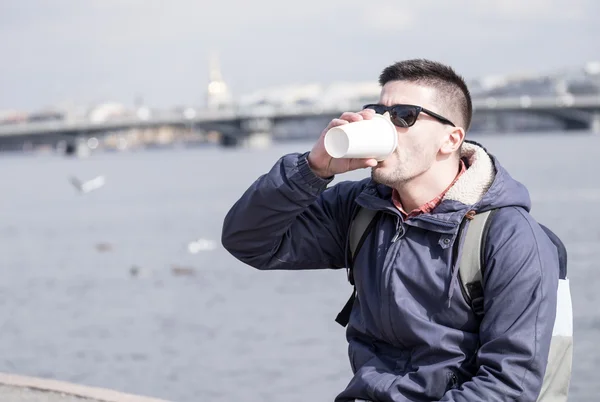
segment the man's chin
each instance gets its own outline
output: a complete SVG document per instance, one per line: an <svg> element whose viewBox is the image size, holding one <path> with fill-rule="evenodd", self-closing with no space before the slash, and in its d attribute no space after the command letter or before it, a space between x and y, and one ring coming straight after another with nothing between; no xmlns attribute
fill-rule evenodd
<svg viewBox="0 0 600 402"><path fill-rule="evenodd" d="M390 166L386 166L384 162L379 162L376 166L371 168L371 178L374 182L388 186L393 187L397 184L397 180L394 180L396 171Z"/></svg>
<svg viewBox="0 0 600 402"><path fill-rule="evenodd" d="M382 172L382 168L379 163L377 166L371 168L371 179L376 182L380 184L385 184L385 177Z"/></svg>

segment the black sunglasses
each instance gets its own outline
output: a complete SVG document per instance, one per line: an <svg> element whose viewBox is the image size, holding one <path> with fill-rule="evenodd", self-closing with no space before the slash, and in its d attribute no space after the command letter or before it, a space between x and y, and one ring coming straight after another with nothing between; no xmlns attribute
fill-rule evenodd
<svg viewBox="0 0 600 402"><path fill-rule="evenodd" d="M449 120L438 114L420 106L412 105L400 104L389 106L378 104L368 104L363 107L363 109L372 109L378 114L390 113L390 117L393 124L399 127L405 128L413 126L421 112L425 113L445 124L455 127L455 125Z"/></svg>

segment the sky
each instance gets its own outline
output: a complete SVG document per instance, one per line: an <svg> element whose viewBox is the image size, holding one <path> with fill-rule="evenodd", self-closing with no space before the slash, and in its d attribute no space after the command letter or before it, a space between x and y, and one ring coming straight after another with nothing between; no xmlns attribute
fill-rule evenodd
<svg viewBox="0 0 600 402"><path fill-rule="evenodd" d="M347 0L303 0L290 2L278 0L0 0L0 110L34 111L58 105L82 105L109 101L132 105L138 100L151 107L202 106L208 81L208 60L211 53L218 54L223 76L235 97L263 88L299 84L376 80L381 70L392 62L412 58L429 58L449 64L468 79L489 75L546 72L583 66L586 62L600 59L600 0L378 0L374 2Z"/></svg>

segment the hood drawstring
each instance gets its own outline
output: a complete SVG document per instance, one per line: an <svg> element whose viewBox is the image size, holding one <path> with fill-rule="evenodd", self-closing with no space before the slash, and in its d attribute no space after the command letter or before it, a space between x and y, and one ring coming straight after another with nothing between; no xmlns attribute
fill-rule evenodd
<svg viewBox="0 0 600 402"><path fill-rule="evenodd" d="M459 269L462 256L465 234L472 218L472 215L468 215L471 211L465 216L464 227L461 225L457 234L459 238L458 251L457 257L454 261L452 268L451 280L450 281L447 302L448 300L448 308L452 307L451 306L451 301L454 291L454 284L457 279L459 273Z"/></svg>

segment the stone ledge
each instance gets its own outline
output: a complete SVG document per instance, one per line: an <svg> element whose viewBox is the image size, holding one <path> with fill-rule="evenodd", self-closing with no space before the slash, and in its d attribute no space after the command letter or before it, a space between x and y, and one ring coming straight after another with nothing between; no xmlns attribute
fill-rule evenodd
<svg viewBox="0 0 600 402"><path fill-rule="evenodd" d="M103 388L85 386L62 381L38 378L4 373L0 373L0 400L4 401L19 402L39 401L58 402L170 402L165 400L129 394Z"/></svg>

